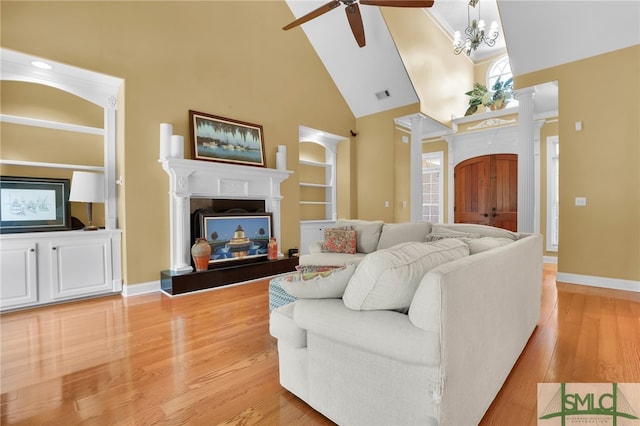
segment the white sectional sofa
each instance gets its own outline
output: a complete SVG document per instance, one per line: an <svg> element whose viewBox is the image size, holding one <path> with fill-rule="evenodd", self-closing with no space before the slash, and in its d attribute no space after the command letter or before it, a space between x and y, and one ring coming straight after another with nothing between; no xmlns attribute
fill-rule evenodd
<svg viewBox="0 0 640 426"><path fill-rule="evenodd" d="M304 298L278 308L271 313L270 332L278 341L280 381L283 386L334 422L343 425L474 425L479 422L504 382L539 320L542 273L542 244L540 235L520 235L477 225L429 225L433 234L455 231L457 237L433 242L406 242L373 251L361 257L358 264L341 271L343 275L353 269L345 285L343 298L319 298ZM461 232L477 235L460 239Z"/></svg>

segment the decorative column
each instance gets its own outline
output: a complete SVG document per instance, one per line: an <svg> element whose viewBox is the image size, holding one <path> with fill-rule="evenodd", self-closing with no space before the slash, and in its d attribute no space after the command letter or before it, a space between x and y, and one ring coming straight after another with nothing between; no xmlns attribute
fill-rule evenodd
<svg viewBox="0 0 640 426"><path fill-rule="evenodd" d="M534 126L534 88L527 88L515 91L519 104L518 149L518 232L534 232L535 228L534 223L535 213L535 209L540 207L535 204L535 179Z"/></svg>
<svg viewBox="0 0 640 426"><path fill-rule="evenodd" d="M170 190L169 194L170 202L170 246L171 270L178 272L190 272L193 270L190 259L190 196L188 180L192 172L184 169L170 168L166 167L167 163L163 162L163 167L170 177Z"/></svg>
<svg viewBox="0 0 640 426"><path fill-rule="evenodd" d="M447 216L444 222L447 223L455 223L455 216L454 212L455 204L455 195L454 164L455 154L454 147L455 135L442 136L447 143L447 167L446 171L447 181Z"/></svg>
<svg viewBox="0 0 640 426"><path fill-rule="evenodd" d="M105 201L104 205L105 213L105 225L106 229L117 229L117 190L116 183L120 181L116 177L116 112L117 98L111 95L106 101L104 108L104 154Z"/></svg>
<svg viewBox="0 0 640 426"><path fill-rule="evenodd" d="M283 256L282 252L281 225L281 208L280 208L282 196L280 194L280 181L275 181L271 180L271 193L268 198L265 199L265 211L272 213L272 221L273 235L276 239L278 246L278 256L279 258Z"/></svg>
<svg viewBox="0 0 640 426"><path fill-rule="evenodd" d="M425 117L421 114L416 114L410 117L411 125L410 158L410 174L411 190L410 197L411 203L410 220L413 222L422 221L422 132L422 123Z"/></svg>

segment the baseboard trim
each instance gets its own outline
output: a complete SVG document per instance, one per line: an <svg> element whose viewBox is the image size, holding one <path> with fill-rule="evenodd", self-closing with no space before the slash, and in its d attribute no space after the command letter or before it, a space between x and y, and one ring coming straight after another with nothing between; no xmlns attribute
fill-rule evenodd
<svg viewBox="0 0 640 426"><path fill-rule="evenodd" d="M558 262L558 258L555 256L543 256L543 262L546 263L553 264L557 264Z"/></svg>
<svg viewBox="0 0 640 426"><path fill-rule="evenodd" d="M638 292L640 293L640 281L628 280L602 277L565 273L557 272L556 277L556 281L575 284L619 290Z"/></svg>
<svg viewBox="0 0 640 426"><path fill-rule="evenodd" d="M149 293L158 292L161 290L161 285L159 279L158 281L154 281L132 285L124 285L122 291L122 295L125 297L140 295Z"/></svg>

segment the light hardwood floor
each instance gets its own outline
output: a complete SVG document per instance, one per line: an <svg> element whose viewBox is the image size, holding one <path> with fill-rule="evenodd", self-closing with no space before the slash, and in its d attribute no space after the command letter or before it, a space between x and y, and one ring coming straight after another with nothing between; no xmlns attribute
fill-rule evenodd
<svg viewBox="0 0 640 426"><path fill-rule="evenodd" d="M158 293L127 298L113 296L3 314L0 318L1 334L1 397L0 425L144 425L148 424L231 425L328 425L332 423L278 385L277 341L268 332L268 280L249 284L172 298ZM555 266L545 265L541 319L529 342L502 389L482 421L482 425L536 425L536 391L538 382L640 382L640 294L555 283Z"/></svg>

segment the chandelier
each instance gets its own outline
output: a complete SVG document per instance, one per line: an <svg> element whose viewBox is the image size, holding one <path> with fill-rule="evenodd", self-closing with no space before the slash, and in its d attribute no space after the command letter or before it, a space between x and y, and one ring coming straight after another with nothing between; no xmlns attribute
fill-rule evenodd
<svg viewBox="0 0 640 426"><path fill-rule="evenodd" d="M469 0L468 5L468 25L465 32L466 37L463 43L460 31L455 31L453 45L455 54L457 55L464 51L469 57L472 51L476 50L482 42L491 47L495 45L495 41L499 35L497 22L493 20L487 33L485 30L485 24L484 20L480 19L480 11L479 0ZM478 5L477 12L477 19L471 19L472 7L475 13L476 4Z"/></svg>

